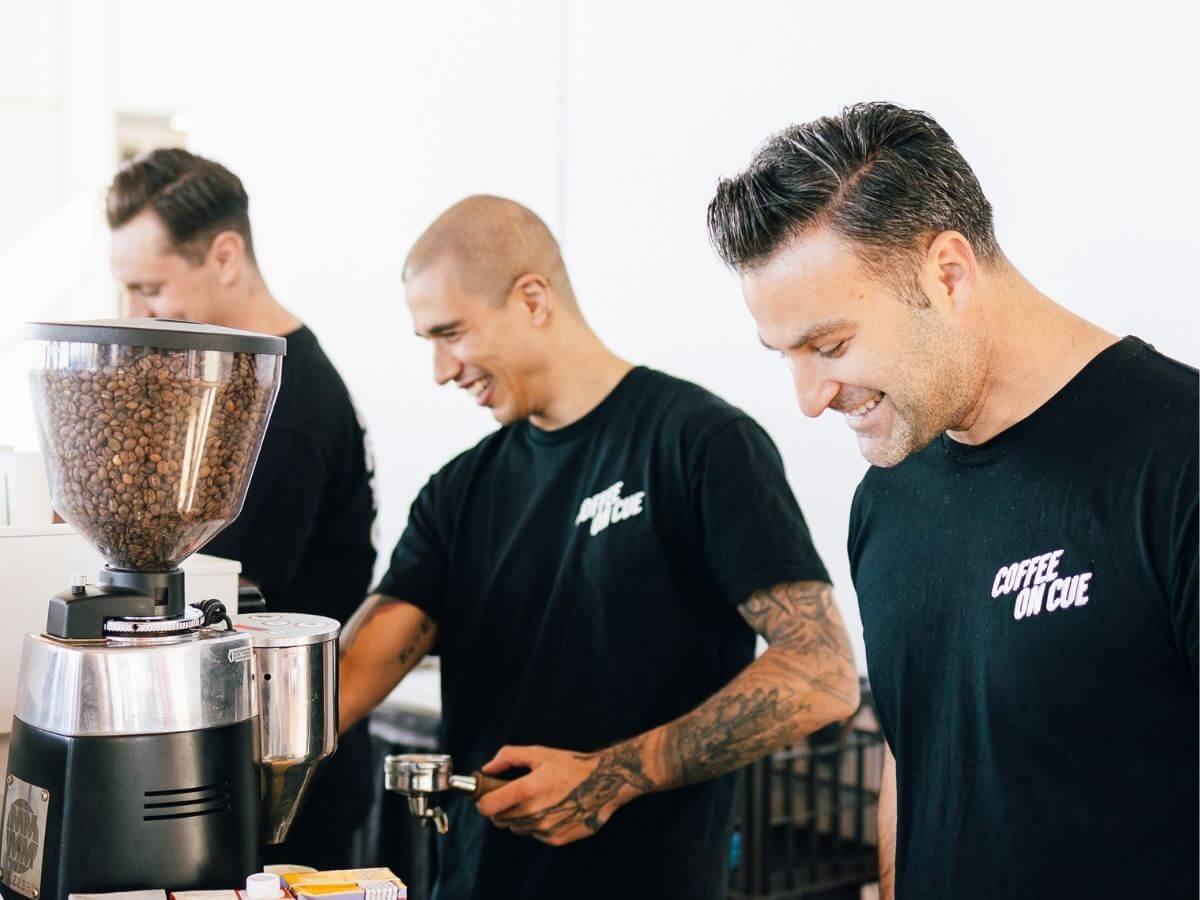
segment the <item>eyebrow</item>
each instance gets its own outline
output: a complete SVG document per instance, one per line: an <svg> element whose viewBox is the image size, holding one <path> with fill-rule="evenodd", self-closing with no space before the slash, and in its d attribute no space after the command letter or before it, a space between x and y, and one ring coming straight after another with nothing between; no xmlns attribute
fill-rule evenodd
<svg viewBox="0 0 1200 900"><path fill-rule="evenodd" d="M416 336L424 338L429 337L439 337L462 327L462 320L455 320L450 322L436 325L431 328L425 334L419 331L415 331Z"/></svg>
<svg viewBox="0 0 1200 900"><path fill-rule="evenodd" d="M846 327L852 324L850 320L843 318L836 318L822 321L815 324L802 333L797 339L784 349L789 350L799 349L830 334ZM766 342L760 333L759 338L761 345L770 350L777 349Z"/></svg>

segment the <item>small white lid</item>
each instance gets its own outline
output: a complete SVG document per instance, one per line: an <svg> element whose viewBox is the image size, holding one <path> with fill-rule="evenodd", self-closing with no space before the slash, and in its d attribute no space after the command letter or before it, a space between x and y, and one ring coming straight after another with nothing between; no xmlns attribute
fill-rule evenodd
<svg viewBox="0 0 1200 900"><path fill-rule="evenodd" d="M247 900L274 900L281 895L280 881L277 875L266 873L258 873L247 876L245 893Z"/></svg>

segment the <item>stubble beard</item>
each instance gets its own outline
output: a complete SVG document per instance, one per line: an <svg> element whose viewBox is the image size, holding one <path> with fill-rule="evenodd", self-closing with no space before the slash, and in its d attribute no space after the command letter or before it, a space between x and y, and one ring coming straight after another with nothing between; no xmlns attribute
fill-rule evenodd
<svg viewBox="0 0 1200 900"><path fill-rule="evenodd" d="M897 375L893 389L885 392L893 412L889 435L873 440L864 436L859 439L861 455L872 465L886 468L894 466L925 447L962 418L968 406L972 354L968 342L926 308L914 308L905 331L904 350L892 366Z"/></svg>

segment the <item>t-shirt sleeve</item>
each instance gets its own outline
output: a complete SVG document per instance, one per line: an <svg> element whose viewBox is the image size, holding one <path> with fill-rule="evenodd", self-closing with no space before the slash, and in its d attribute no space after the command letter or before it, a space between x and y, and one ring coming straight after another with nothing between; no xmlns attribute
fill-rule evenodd
<svg viewBox="0 0 1200 900"><path fill-rule="evenodd" d="M811 536L798 504L785 477L782 460L773 442L761 427L747 417L716 426L702 449L692 476L705 560L719 588L731 603L739 606L754 592L779 583L797 581L829 581L829 575L812 542Z"/></svg>
<svg viewBox="0 0 1200 900"><path fill-rule="evenodd" d="M856 488L851 505L847 538L847 551L852 581L856 581L858 565L860 560L863 531L863 498L865 479Z"/></svg>
<svg viewBox="0 0 1200 900"><path fill-rule="evenodd" d="M411 507L407 525L393 551L388 569L372 593L411 603L424 611L435 620L440 620L443 606L449 557L439 524L438 488L435 477L423 487Z"/></svg>
<svg viewBox="0 0 1200 900"><path fill-rule="evenodd" d="M307 546L316 527L320 496L328 477L328 464L309 436L295 429L268 429L257 460L242 511L232 524L203 548L203 552L238 560L242 566L242 576L260 586L269 606L272 592L290 589Z"/></svg>
<svg viewBox="0 0 1200 900"><path fill-rule="evenodd" d="M1174 501L1173 530L1167 577L1171 606L1173 631L1178 645L1188 660L1193 681L1198 681L1198 630L1197 626L1198 580L1198 544L1200 540L1198 529L1198 496L1197 458L1194 449Z"/></svg>

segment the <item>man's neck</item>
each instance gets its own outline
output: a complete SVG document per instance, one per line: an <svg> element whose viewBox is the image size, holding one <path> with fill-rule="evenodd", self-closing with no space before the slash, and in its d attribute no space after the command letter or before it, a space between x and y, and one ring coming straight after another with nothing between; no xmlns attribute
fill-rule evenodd
<svg viewBox="0 0 1200 900"><path fill-rule="evenodd" d="M252 282L247 284L233 301L227 304L224 319L220 324L231 328L272 335L285 335L301 327L302 322L279 303L275 299L261 278L257 278Z"/></svg>
<svg viewBox="0 0 1200 900"><path fill-rule="evenodd" d="M978 397L959 428L946 432L953 440L972 445L980 445L1033 413L1072 380L1099 353L1120 339L1050 300L1015 272L998 278L988 302L990 312L988 325L982 339L982 377Z"/></svg>
<svg viewBox="0 0 1200 900"><path fill-rule="evenodd" d="M632 364L616 356L585 326L585 330L575 337L563 351L556 355L554 364L539 379L543 395L550 398L537 413L530 416L530 423L543 430L557 430L578 421L594 409L609 395L632 368Z"/></svg>

